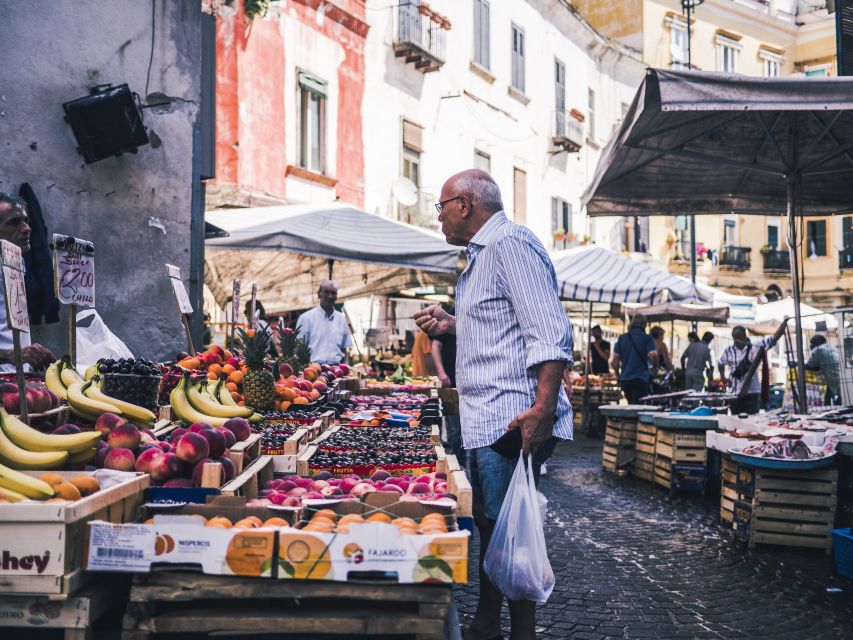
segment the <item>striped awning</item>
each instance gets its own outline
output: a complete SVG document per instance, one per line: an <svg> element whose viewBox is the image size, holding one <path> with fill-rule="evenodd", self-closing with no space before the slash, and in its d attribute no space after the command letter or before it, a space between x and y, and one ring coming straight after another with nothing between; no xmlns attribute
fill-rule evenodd
<svg viewBox="0 0 853 640"><path fill-rule="evenodd" d="M711 303L712 296L698 288L688 279L659 270L654 267L598 246L585 246L558 252L552 256L556 271L560 299L572 301L618 303L630 302L635 303L655 304L666 301Z"/></svg>

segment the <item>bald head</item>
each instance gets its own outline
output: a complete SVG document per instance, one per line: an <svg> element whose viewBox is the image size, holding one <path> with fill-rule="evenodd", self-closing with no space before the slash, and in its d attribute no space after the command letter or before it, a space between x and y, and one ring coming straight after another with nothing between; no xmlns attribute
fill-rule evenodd
<svg viewBox="0 0 853 640"><path fill-rule="evenodd" d="M442 211L439 215L439 220L442 224L442 231L450 244L465 246L476 233L493 214L504 209L499 187L488 173L477 169L471 169L453 175L443 185L440 197Z"/></svg>

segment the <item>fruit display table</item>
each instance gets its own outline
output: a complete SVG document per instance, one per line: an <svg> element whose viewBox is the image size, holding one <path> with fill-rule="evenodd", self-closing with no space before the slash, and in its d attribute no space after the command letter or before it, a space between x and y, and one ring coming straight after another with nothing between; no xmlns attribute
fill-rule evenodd
<svg viewBox="0 0 853 640"><path fill-rule="evenodd" d="M607 472L618 474L624 476L635 462L636 456L637 426L639 414L658 411L659 407L642 405L611 405L600 406L599 411L607 420L602 459L603 469Z"/></svg>
<svg viewBox="0 0 853 640"><path fill-rule="evenodd" d="M705 485L706 472L705 468L707 455L705 431L717 428L717 421L715 417L699 417L674 414L658 413L653 416L656 431L654 483L671 491L702 492Z"/></svg>

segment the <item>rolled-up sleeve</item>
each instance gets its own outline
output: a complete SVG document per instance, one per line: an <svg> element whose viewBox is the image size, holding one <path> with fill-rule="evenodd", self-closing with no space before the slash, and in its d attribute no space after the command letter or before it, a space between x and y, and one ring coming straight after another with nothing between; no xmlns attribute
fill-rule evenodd
<svg viewBox="0 0 853 640"><path fill-rule="evenodd" d="M553 266L548 257L522 238L508 236L500 240L496 277L499 285L512 305L520 327L526 350L525 366L529 369L547 361L564 361L572 365L573 336L571 324L558 297L556 277Z"/></svg>

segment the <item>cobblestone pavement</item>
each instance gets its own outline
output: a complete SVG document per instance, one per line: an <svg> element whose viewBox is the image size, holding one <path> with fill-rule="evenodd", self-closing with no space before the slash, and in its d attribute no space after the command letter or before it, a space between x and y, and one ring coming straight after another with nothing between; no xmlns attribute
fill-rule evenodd
<svg viewBox="0 0 853 640"><path fill-rule="evenodd" d="M582 438L558 447L540 487L549 500L546 539L557 583L547 604L539 608L537 633L543 638L570 638L581 640L612 638L781 638L796 640L853 638L853 581L835 576L832 556L819 551L761 546L751 552L718 526L719 504L696 496L670 496L667 492L631 478L622 480L601 472L601 441ZM478 573L474 562L469 585L456 591L462 626L470 624L476 608ZM504 606L504 636L509 637L508 614ZM475 535L471 556L477 558L478 542Z"/></svg>

